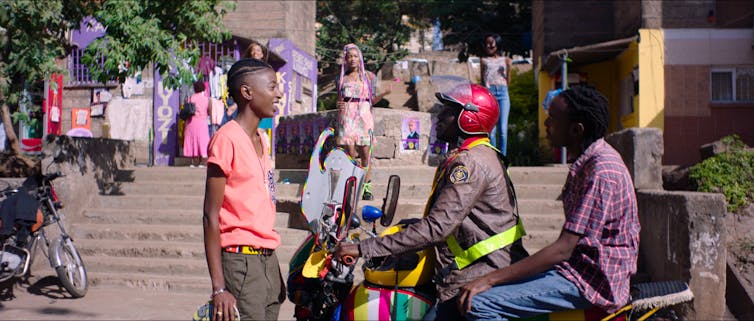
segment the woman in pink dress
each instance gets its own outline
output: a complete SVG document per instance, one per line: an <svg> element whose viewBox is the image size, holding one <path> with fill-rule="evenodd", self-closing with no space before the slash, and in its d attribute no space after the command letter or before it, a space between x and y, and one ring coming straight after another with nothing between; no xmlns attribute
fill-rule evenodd
<svg viewBox="0 0 754 321"><path fill-rule="evenodd" d="M204 94L205 84L200 81L194 82L194 94L186 101L195 104L195 114L187 121L184 132L184 136L183 153L185 157L191 157L191 162L190 167L197 167L204 168L203 159L207 157L207 150L209 141L208 116L209 97Z"/></svg>
<svg viewBox="0 0 754 321"><path fill-rule="evenodd" d="M378 81L373 73L365 69L361 50L354 44L349 44L344 47L343 55L343 62L340 75L337 80L338 96L337 106L339 113L337 144L345 149L350 156L355 159L358 155L361 159L360 166L366 169L363 199L369 200L373 198L372 193L369 169L370 149L372 142L372 132L374 128L372 105L382 99L389 91L376 95Z"/></svg>

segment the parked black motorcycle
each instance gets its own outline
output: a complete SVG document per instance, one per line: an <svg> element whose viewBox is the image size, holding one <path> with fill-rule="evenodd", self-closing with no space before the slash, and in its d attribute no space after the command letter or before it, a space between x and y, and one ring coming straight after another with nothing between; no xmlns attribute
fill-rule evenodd
<svg viewBox="0 0 754 321"><path fill-rule="evenodd" d="M0 282L27 275L36 253L37 249L41 248L65 289L75 298L83 297L87 293L88 285L86 270L83 262L74 245L73 240L67 233L63 225L62 205L55 192L52 181L64 175L59 172L28 178L23 186L17 189L7 189L0 192L2 203L0 207L0 242L2 246L0 250ZM58 229L50 236L45 229L52 225L56 225Z"/></svg>

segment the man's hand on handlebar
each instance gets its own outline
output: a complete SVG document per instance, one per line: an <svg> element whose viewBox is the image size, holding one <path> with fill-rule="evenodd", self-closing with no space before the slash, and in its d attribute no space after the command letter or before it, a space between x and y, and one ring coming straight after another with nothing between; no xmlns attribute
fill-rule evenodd
<svg viewBox="0 0 754 321"><path fill-rule="evenodd" d="M336 248L334 253L334 257L339 261L349 264L348 262L353 262L354 258L361 256L361 255L358 243L346 243L340 242Z"/></svg>

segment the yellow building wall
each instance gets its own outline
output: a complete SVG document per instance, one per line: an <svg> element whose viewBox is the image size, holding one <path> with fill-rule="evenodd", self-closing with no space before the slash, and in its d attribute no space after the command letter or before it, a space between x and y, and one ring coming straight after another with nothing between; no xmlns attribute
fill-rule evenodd
<svg viewBox="0 0 754 321"><path fill-rule="evenodd" d="M605 96L609 103L609 107L608 111L609 117L608 133L618 130L618 106L617 102L618 92L617 86L618 80L616 77L618 71L618 67L615 61L611 60L577 67L573 68L574 72L586 73L586 77L587 83L595 88Z"/></svg>
<svg viewBox="0 0 754 321"><path fill-rule="evenodd" d="M618 76L616 85L620 84L620 81L626 78L633 80L633 73L634 69L639 67L638 46L640 45L635 41L630 44L628 48L615 59L618 69ZM641 92L640 90L639 95L633 95L632 106L633 113L625 115L620 115L620 103L618 100L620 95L617 95L615 100L616 114L618 117L616 124L620 123L621 127L616 129L635 127L640 127L638 121L638 115Z"/></svg>
<svg viewBox="0 0 754 321"><path fill-rule="evenodd" d="M664 108L665 94L664 71L664 34L662 29L640 29L639 32L640 41L638 45L639 87L639 105L636 109L638 112L638 127L652 127L664 129Z"/></svg>
<svg viewBox="0 0 754 321"><path fill-rule="evenodd" d="M554 89L554 79L550 77L548 73L544 71L539 71L538 82L538 116L539 138L539 145L543 147L549 147L549 142L546 138L546 129L544 125L544 122L547 117L547 115L542 107L542 104L547 94L550 90Z"/></svg>

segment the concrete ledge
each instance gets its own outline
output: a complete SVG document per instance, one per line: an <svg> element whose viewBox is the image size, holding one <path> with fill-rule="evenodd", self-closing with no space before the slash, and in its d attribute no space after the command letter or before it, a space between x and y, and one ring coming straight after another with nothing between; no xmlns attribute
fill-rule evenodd
<svg viewBox="0 0 754 321"><path fill-rule="evenodd" d="M66 206L64 210L67 215L80 215L85 207L89 204L94 196L98 194L118 194L119 186L116 179L120 170L132 168L135 160L131 147L132 142L120 140L100 138L87 138L63 136L48 136L43 145L43 152L42 169L44 173L59 171L66 175L66 176L55 181L55 189L59 197Z"/></svg>
<svg viewBox="0 0 754 321"><path fill-rule="evenodd" d="M664 152L662 130L655 128L628 128L609 135L604 139L617 150L620 154L629 171L636 189L662 189L663 185L662 176L662 157Z"/></svg>
<svg viewBox="0 0 754 321"><path fill-rule="evenodd" d="M377 166L384 165L389 166L397 163L403 166L432 164L437 157L429 153L429 149L431 122L431 114L427 113L385 108L374 108L374 144L372 154L373 163ZM307 169L311 153L311 149L320 133L326 126L337 128L337 110L313 113L286 116L280 117L278 129L273 138L275 158L275 167L279 169ZM415 118L419 120L419 150L402 150L401 146L403 142L401 128L404 118ZM325 145L325 149L331 148L335 143L334 137ZM306 127L312 127L311 134L307 134L310 129Z"/></svg>
<svg viewBox="0 0 754 321"><path fill-rule="evenodd" d="M726 291L726 263L727 251L725 245L725 227L723 218L725 214L725 197L720 194L689 192L670 192L659 190L638 190L637 197L641 227L639 269L649 274L653 281L680 280L687 282L695 296L692 311L681 318L693 320L719 320L723 317L726 307L725 295Z"/></svg>
<svg viewBox="0 0 754 321"><path fill-rule="evenodd" d="M727 267L727 275L726 279L727 287L726 293L727 305L731 311L738 320L754 320L754 293L748 290L742 283L746 281L738 272L730 260L728 258Z"/></svg>

